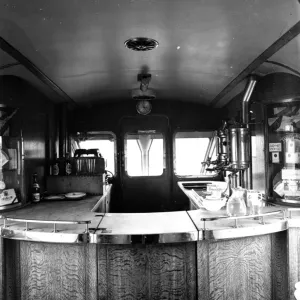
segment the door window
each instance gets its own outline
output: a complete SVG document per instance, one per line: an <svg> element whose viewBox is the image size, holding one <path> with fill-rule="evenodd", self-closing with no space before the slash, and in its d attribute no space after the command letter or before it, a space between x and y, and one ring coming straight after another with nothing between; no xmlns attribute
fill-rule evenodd
<svg viewBox="0 0 300 300"><path fill-rule="evenodd" d="M133 133L125 133L125 167L126 171L129 176L158 176L162 175L165 167L164 142L164 138L162 133L157 132L154 130L149 130L145 131L140 131Z"/></svg>

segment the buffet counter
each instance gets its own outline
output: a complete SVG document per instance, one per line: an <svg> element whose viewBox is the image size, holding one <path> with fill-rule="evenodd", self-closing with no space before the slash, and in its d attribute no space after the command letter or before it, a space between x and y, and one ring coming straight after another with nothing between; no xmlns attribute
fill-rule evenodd
<svg viewBox="0 0 300 300"><path fill-rule="evenodd" d="M108 201L110 189L103 196L89 197L79 201L42 202L16 211L3 214L0 244L1 259L0 264L2 272L0 288L0 299L169 299L293 299L293 284L299 280L298 275L300 256L298 252L300 237L300 215L297 210L275 207L265 207L261 215L232 218L227 217L224 210L209 212L202 209L173 212L133 214L116 214L101 210L103 200Z"/></svg>
<svg viewBox="0 0 300 300"><path fill-rule="evenodd" d="M260 216L228 217L224 208L217 212L212 212L201 209L186 211L151 213L112 213L95 210L103 200L103 196L88 196L84 200L76 201L66 201L42 202L38 204L30 205L15 211L2 214L2 227L1 234L4 238L45 242L80 243L119 244L152 243L172 243L202 240L217 240L275 233L288 229L290 222L294 228L300 225L300 217L298 212L294 212L291 219L287 209L278 207L265 207Z"/></svg>

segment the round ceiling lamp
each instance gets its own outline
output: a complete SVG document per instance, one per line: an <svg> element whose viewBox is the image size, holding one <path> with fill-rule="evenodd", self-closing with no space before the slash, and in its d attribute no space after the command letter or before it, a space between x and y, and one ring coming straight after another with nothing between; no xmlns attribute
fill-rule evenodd
<svg viewBox="0 0 300 300"><path fill-rule="evenodd" d="M150 38L142 37L135 37L137 38L132 38L125 41L124 43L127 48L136 51L147 51L155 49L159 44L156 40Z"/></svg>

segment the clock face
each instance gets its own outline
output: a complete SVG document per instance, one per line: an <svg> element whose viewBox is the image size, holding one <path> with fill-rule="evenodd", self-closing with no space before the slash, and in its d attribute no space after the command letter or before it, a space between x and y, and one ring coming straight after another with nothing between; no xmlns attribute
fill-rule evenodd
<svg viewBox="0 0 300 300"><path fill-rule="evenodd" d="M137 107L137 112L140 114L145 115L149 114L151 112L152 106L151 102L147 100L140 100L137 102L136 109Z"/></svg>

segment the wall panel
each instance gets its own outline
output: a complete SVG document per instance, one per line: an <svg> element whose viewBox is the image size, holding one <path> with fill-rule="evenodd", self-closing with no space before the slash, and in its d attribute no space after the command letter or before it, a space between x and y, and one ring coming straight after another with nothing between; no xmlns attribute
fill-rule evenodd
<svg viewBox="0 0 300 300"><path fill-rule="evenodd" d="M20 242L18 241L4 239L4 265L5 263L4 271L4 282L5 286L4 293L4 300L10 300L21 299L21 281L22 275L20 271Z"/></svg>
<svg viewBox="0 0 300 300"><path fill-rule="evenodd" d="M238 239L207 242L198 242L197 246L198 284L198 299L222 299L239 300L272 299L272 287L271 248L271 235L262 236Z"/></svg>
<svg viewBox="0 0 300 300"><path fill-rule="evenodd" d="M98 274L99 284L98 288L99 294L99 299L184 299L196 299L196 284L195 243L178 243L180 244L165 245L107 246L98 245Z"/></svg>
<svg viewBox="0 0 300 300"><path fill-rule="evenodd" d="M21 276L22 280L21 284L22 300L39 299L72 299L85 300L94 299L97 294L96 286L96 262L95 247L92 246L87 252L86 248L90 245L57 244L25 242L21 242Z"/></svg>

